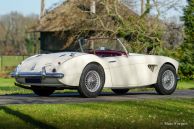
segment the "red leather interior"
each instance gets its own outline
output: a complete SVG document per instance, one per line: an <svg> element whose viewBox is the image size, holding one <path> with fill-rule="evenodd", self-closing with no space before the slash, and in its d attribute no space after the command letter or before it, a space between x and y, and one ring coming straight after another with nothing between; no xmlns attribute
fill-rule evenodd
<svg viewBox="0 0 194 129"><path fill-rule="evenodd" d="M121 51L107 50L98 50L94 51L87 52L90 54L94 54L101 57L112 57L117 56L128 55L126 53Z"/></svg>

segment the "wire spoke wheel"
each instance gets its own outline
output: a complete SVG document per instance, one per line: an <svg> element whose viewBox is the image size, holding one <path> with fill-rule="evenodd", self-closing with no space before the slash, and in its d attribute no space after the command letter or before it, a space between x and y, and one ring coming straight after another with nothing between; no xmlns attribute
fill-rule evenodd
<svg viewBox="0 0 194 129"><path fill-rule="evenodd" d="M165 89L168 90L172 89L175 83L175 77L172 71L170 70L168 70L164 72L162 76L162 84Z"/></svg>
<svg viewBox="0 0 194 129"><path fill-rule="evenodd" d="M97 97L101 92L104 86L105 82L105 75L103 67L101 67L101 66L97 64L91 63L92 64L88 64L83 71L80 79L80 83L78 89L78 91L82 97L93 98Z"/></svg>
<svg viewBox="0 0 194 129"><path fill-rule="evenodd" d="M176 91L177 83L177 78L178 78L176 73L176 69L171 65L167 64L163 66L162 66L159 72L157 83L155 86L155 88L158 94L163 95L169 95L173 93L174 93L175 89Z"/></svg>
<svg viewBox="0 0 194 129"><path fill-rule="evenodd" d="M87 73L85 79L85 84L87 89L91 92L95 92L99 89L101 82L100 75L95 71L91 71Z"/></svg>

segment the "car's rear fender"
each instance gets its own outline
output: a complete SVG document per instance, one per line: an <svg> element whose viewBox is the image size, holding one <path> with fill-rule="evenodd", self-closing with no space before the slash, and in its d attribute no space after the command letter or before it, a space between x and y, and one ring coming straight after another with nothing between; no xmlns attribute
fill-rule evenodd
<svg viewBox="0 0 194 129"><path fill-rule="evenodd" d="M158 56L159 59L158 68L155 73L156 73L157 77L156 75L154 79L156 84L157 82L158 76L161 68L165 65L167 64L173 66L175 69L177 74L179 65L178 61L175 60L171 58L162 56Z"/></svg>

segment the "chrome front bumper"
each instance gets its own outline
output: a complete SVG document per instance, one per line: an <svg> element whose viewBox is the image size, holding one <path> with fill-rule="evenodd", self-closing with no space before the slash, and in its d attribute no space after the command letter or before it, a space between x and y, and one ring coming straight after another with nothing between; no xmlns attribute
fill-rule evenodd
<svg viewBox="0 0 194 129"><path fill-rule="evenodd" d="M64 76L64 74L62 73L47 73L45 67L43 67L41 72L18 72L18 68L16 68L15 72L11 73L11 77L18 78L63 78Z"/></svg>

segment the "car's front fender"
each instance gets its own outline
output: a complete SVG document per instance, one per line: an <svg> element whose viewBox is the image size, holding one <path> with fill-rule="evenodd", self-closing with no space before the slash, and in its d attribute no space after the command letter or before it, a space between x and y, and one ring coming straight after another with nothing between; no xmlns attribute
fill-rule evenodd
<svg viewBox="0 0 194 129"><path fill-rule="evenodd" d="M57 72L63 73L64 75L65 76L61 79L59 79L60 82L66 85L71 86L79 86L79 83L82 72L87 65L91 63L97 63L103 67L105 74L105 78L106 78L105 82L105 86L112 86L110 73L109 69L108 64L99 57L91 54L87 54L85 55L79 56L71 59L61 64L57 70Z"/></svg>

